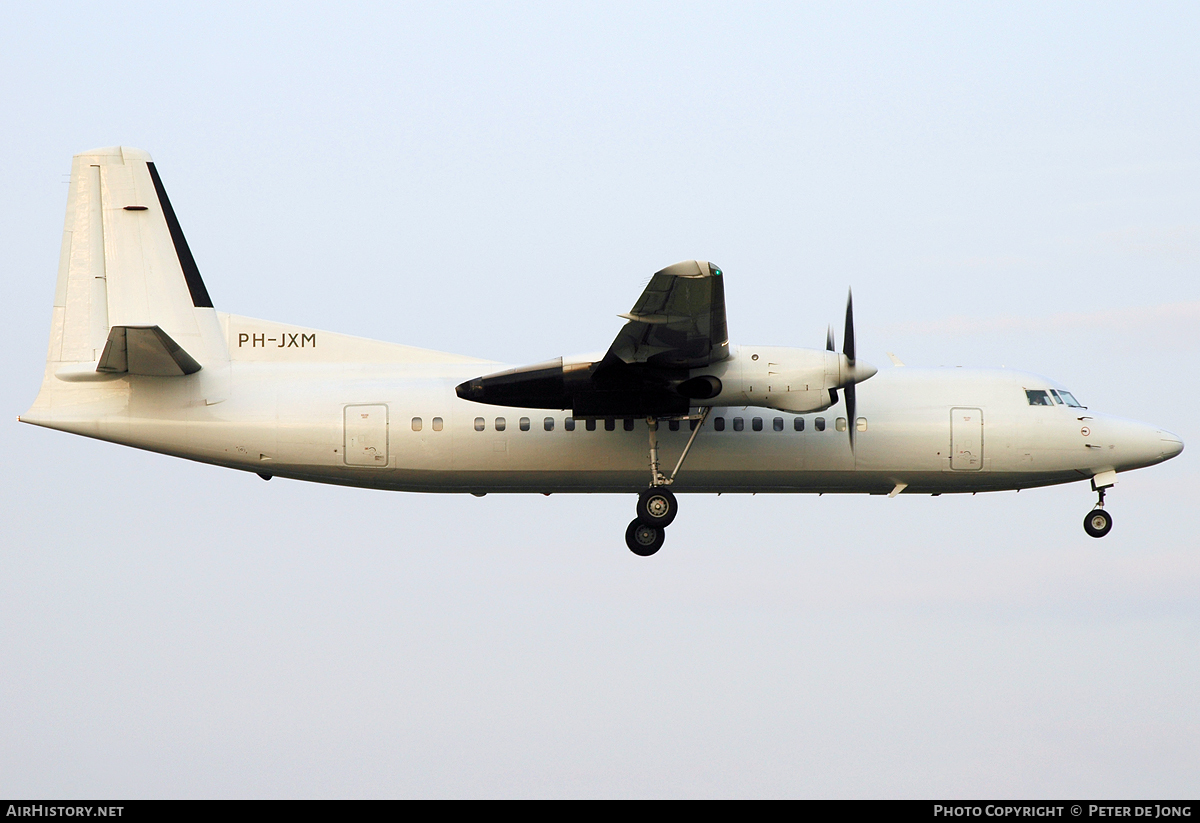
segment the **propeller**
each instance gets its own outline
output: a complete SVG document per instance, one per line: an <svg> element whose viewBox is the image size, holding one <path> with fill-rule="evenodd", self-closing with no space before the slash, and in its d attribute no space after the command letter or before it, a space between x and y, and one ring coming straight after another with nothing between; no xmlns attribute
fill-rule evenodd
<svg viewBox="0 0 1200 823"><path fill-rule="evenodd" d="M846 311L843 345L845 364L842 374L843 383L840 387L845 391L847 425L851 449L854 450L856 431L856 383L867 379L877 373L877 369L869 364L857 364L856 360L852 297L852 290L848 295ZM836 352L832 325L827 329L826 350L830 352ZM831 405L838 403L837 388L828 389Z"/></svg>
<svg viewBox="0 0 1200 823"><path fill-rule="evenodd" d="M848 428L851 449L854 450L856 426L856 390L853 372L855 364L855 347L852 302L852 291L848 291L843 348L843 353L847 358L852 374L850 381L844 386Z"/></svg>

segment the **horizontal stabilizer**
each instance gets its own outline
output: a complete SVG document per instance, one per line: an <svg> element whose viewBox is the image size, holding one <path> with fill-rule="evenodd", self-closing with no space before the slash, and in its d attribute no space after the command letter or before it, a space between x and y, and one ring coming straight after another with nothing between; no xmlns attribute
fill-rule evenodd
<svg viewBox="0 0 1200 823"><path fill-rule="evenodd" d="M199 372L201 365L185 351L166 333L158 325L152 326L112 326L96 370L100 373L158 376L181 376Z"/></svg>

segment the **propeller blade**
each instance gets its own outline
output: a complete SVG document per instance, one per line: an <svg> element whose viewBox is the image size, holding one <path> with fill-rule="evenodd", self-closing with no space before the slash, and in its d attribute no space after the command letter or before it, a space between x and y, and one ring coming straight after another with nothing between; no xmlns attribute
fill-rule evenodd
<svg viewBox="0 0 1200 823"><path fill-rule="evenodd" d="M854 451L855 443L856 421L856 392L854 383L850 383L844 387L846 405L847 421L851 450Z"/></svg>
<svg viewBox="0 0 1200 823"><path fill-rule="evenodd" d="M855 361L855 343L853 322L852 299L852 292L848 292L848 298L846 310L844 340L843 352L849 360L850 365L854 365Z"/></svg>
<svg viewBox="0 0 1200 823"><path fill-rule="evenodd" d="M836 350L835 347L832 327L831 325L827 327L827 334L826 349L831 352Z"/></svg>
<svg viewBox="0 0 1200 823"><path fill-rule="evenodd" d="M852 301L852 290L848 290L843 347L843 352L852 368L855 364L855 344ZM851 450L854 451L856 426L856 394L855 383L852 377L850 382L844 386L847 418L847 426Z"/></svg>

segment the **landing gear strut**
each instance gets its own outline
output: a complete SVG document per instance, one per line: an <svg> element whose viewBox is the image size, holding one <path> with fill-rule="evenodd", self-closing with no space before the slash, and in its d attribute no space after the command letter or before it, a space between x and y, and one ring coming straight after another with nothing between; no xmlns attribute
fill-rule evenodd
<svg viewBox="0 0 1200 823"><path fill-rule="evenodd" d="M1104 500L1107 487L1101 487L1097 489L1098 501L1095 508L1085 517L1084 528L1087 534L1094 538L1101 538L1108 534L1112 527L1112 517L1104 509Z"/></svg>
<svg viewBox="0 0 1200 823"><path fill-rule="evenodd" d="M663 475L660 468L657 433L659 419L652 416L647 418L649 434L651 481L650 487L639 493L637 507L637 518L627 527L626 542L631 551L640 556L650 556L659 550L665 540L665 528L675 519L678 509L676 497L667 487L673 483L712 407L703 407L698 417L689 416L681 419L699 419L670 476Z"/></svg>

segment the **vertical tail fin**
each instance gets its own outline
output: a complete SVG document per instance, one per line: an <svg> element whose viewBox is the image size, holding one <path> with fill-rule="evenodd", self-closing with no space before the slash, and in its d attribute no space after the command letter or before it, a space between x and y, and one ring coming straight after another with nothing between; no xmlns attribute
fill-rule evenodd
<svg viewBox="0 0 1200 823"><path fill-rule="evenodd" d="M61 363L99 362L112 326L156 326L199 361L228 358L212 302L157 171L148 153L135 149L116 147L90 151L74 156L55 302L49 361Z"/></svg>
<svg viewBox="0 0 1200 823"><path fill-rule="evenodd" d="M65 393L66 383L113 380L119 374L184 376L204 372L205 394L220 395L220 374L228 375L228 352L223 330L156 167L147 152L123 146L86 151L73 158L46 370L42 391L30 412L86 400L76 391Z"/></svg>

